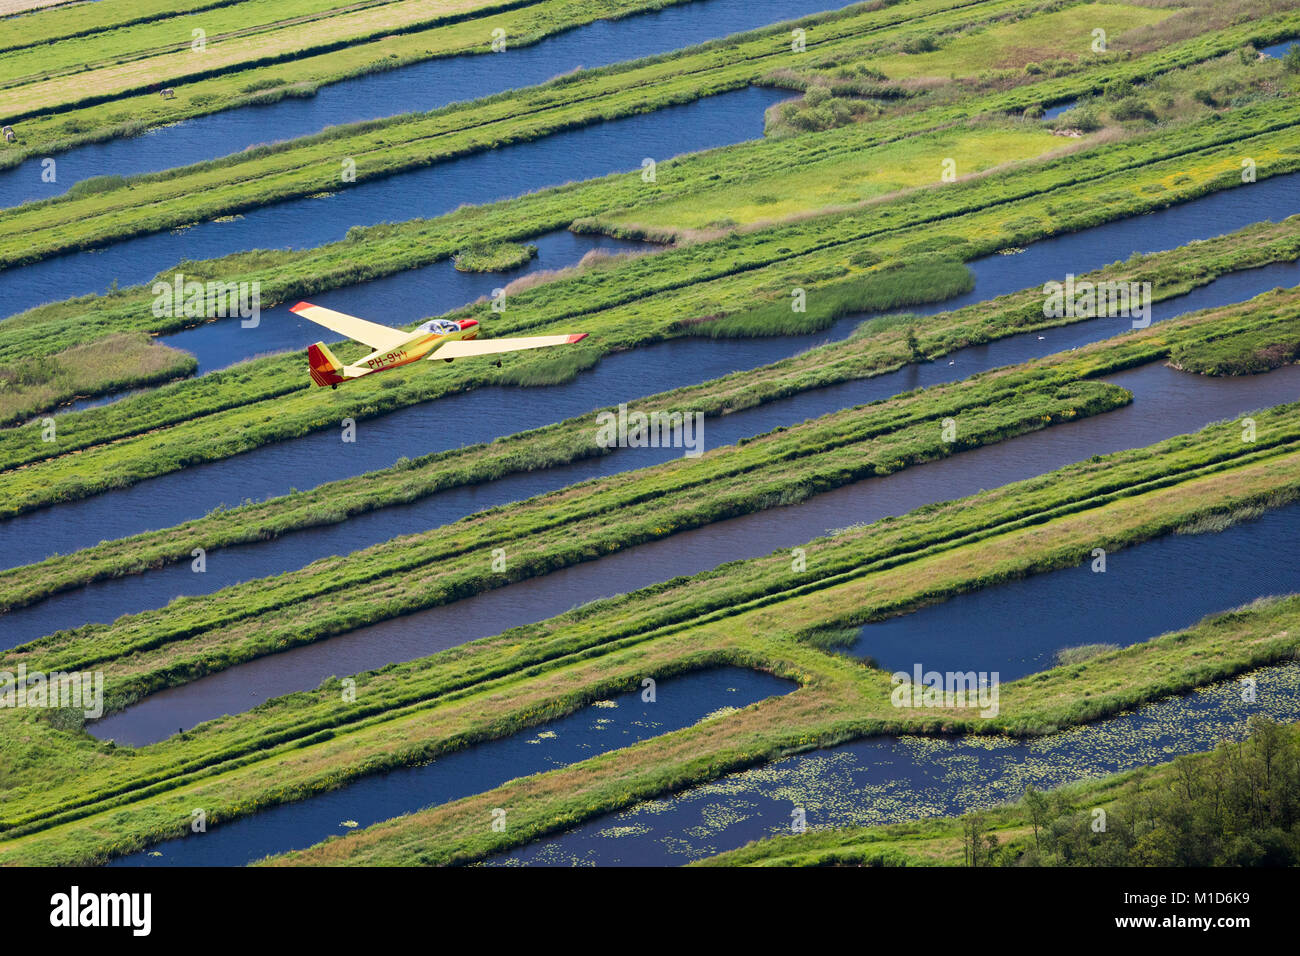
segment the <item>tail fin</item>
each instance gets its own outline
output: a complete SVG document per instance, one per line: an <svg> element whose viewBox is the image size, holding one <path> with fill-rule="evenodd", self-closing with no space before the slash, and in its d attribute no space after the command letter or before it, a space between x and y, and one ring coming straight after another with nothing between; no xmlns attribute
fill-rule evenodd
<svg viewBox="0 0 1300 956"><path fill-rule="evenodd" d="M318 342L308 347L310 374L313 382L318 386L336 386L346 379L338 373L344 368L324 343Z"/></svg>

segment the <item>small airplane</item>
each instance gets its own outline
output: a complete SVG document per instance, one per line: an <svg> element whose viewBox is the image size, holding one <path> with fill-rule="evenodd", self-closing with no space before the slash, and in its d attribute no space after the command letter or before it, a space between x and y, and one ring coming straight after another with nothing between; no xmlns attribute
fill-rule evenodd
<svg viewBox="0 0 1300 956"><path fill-rule="evenodd" d="M350 365L343 365L323 342L317 342L308 348L310 376L316 385L336 388L344 381L403 366L424 358L451 361L457 358L497 354L574 343L587 337L587 333L560 335L475 340L478 333L478 320L433 319L408 332L348 315L306 302L298 302L290 311L330 330L375 349L371 354Z"/></svg>

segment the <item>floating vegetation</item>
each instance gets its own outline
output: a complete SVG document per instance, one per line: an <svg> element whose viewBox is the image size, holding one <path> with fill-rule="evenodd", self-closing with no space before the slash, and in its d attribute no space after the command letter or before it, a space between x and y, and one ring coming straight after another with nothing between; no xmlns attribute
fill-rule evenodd
<svg viewBox="0 0 1300 956"><path fill-rule="evenodd" d="M1287 663L1259 669L1237 680L1224 681L1093 724L1026 741L997 736L871 738L795 756L726 776L667 799L653 800L511 853L502 863L673 865L703 858L759 838L791 832L797 810L808 828L870 826L968 812L1018 800L1028 786L1040 790L1171 760L1177 755L1207 751L1223 740L1243 740L1252 715L1287 722L1300 721L1300 663ZM1243 687L1253 680L1254 703L1243 703Z"/></svg>
<svg viewBox="0 0 1300 956"><path fill-rule="evenodd" d="M612 839L623 837L645 834L649 832L649 828L643 825L628 825L611 827L601 831L601 836Z"/></svg>

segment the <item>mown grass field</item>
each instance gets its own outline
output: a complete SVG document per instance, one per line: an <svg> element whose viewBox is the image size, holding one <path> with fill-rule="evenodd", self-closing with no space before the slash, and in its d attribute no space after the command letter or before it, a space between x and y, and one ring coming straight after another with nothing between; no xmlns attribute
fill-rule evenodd
<svg viewBox="0 0 1300 956"><path fill-rule="evenodd" d="M1037 124L1012 124L960 127L880 145L866 156L849 157L837 156L823 162L802 163L797 177L785 172L756 178L742 185L708 191L707 198L699 195L654 204L649 208L601 220L656 235L686 235L779 222L814 211L849 207L913 189L943 182L944 160L952 158L956 176L974 176L1011 163L1042 158L1047 154L1083 147L1085 143L1068 144Z"/></svg>
<svg viewBox="0 0 1300 956"><path fill-rule="evenodd" d="M581 4L556 0L539 3L514 3L489 0L395 0L391 3L349 10L344 4L323 12L314 4L241 4L60 42L52 59L42 46L0 55L0 111L23 118L51 110L61 112L79 104L100 102L189 80L213 77L218 81L190 86L170 107L163 103L151 110L125 109L118 114L135 129L253 101L261 93L290 85L283 93L308 95L318 84L440 55L490 51L493 29L502 29L524 43L593 19L666 6L675 0L606 0ZM84 133L78 122L64 119L63 133ZM203 50L193 48L195 28L205 31ZM281 61L293 63L267 70L254 68ZM114 114L96 114L111 122Z"/></svg>
<svg viewBox="0 0 1300 956"><path fill-rule="evenodd" d="M35 40L39 33L51 34L51 24L33 23L34 29L6 34L0 54L0 88L11 90L75 73L104 91L141 73L159 81L175 79L196 68L210 69L275 54L308 50L326 39L359 39L387 30L496 6L486 0L391 0L381 3L341 3L336 0L298 0L288 3L251 0L125 26L94 30L92 21L78 20L73 28L81 36L65 36L53 47ZM194 29L201 29L216 56L200 58L192 47Z"/></svg>
<svg viewBox="0 0 1300 956"><path fill-rule="evenodd" d="M71 5L61 9L43 11L40 16L14 17L7 22L3 49L7 50L115 29L227 5L231 0L202 0L196 3L189 0L124 0L120 3L87 5L79 8ZM7 13L18 12L27 5L19 1L15 9L5 8Z"/></svg>

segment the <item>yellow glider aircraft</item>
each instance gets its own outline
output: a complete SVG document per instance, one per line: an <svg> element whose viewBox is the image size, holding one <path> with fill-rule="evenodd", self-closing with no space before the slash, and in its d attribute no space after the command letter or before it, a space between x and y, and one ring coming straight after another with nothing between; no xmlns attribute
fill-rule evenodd
<svg viewBox="0 0 1300 956"><path fill-rule="evenodd" d="M290 310L306 319L374 349L371 354L351 365L343 366L324 343L318 342L308 348L310 376L316 385L336 388L344 381L403 366L423 358L452 361L456 358L496 354L573 343L586 337L588 333L496 339L474 341L478 332L478 322L473 319L460 320L436 319L426 322L409 332L375 323L301 301Z"/></svg>

